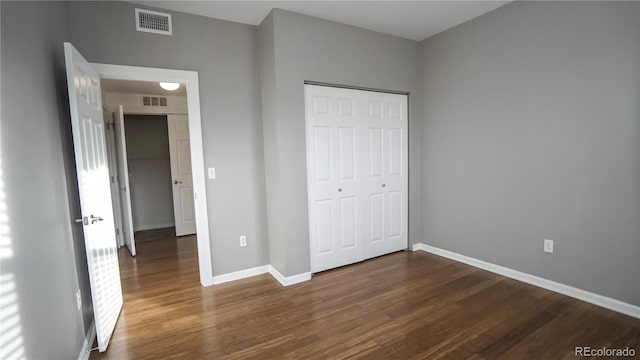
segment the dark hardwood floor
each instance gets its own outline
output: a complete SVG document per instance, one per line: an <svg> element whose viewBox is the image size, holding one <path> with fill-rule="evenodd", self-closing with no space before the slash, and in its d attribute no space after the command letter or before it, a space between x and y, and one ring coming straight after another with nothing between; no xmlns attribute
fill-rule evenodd
<svg viewBox="0 0 640 360"><path fill-rule="evenodd" d="M166 227L168 228L163 228L148 230L136 231L134 235L136 244L143 242L171 238L176 236L175 227Z"/></svg>
<svg viewBox="0 0 640 360"><path fill-rule="evenodd" d="M575 359L575 346L621 348L629 347L640 353L640 320L623 315L558 294L423 252L401 252L314 275L311 281L284 288L268 274L239 281L203 288L198 279L196 239L192 236L180 238L173 237L140 243L137 258L132 258L121 248L120 257L124 307L107 352L102 354L93 352L90 359L328 359L351 358L380 359Z"/></svg>

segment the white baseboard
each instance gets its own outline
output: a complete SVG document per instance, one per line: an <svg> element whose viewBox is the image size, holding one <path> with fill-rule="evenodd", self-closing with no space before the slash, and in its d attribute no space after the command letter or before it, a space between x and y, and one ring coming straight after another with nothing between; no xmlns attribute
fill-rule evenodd
<svg viewBox="0 0 640 360"><path fill-rule="evenodd" d="M272 276L279 282L280 282L282 286L288 286L307 281L311 279L311 272L307 272L294 275L286 277L280 273L276 268L269 264L269 271Z"/></svg>
<svg viewBox="0 0 640 360"><path fill-rule="evenodd" d="M624 314L640 319L640 307L601 295L546 279L501 266L428 245L421 243L417 243L412 246L413 251L421 250L485 270L507 277L549 290Z"/></svg>
<svg viewBox="0 0 640 360"><path fill-rule="evenodd" d="M96 334L95 322L92 322L86 335L80 352L78 358L78 360L88 360L89 358L90 353L94 338L95 338Z"/></svg>
<svg viewBox="0 0 640 360"><path fill-rule="evenodd" d="M172 222L168 223L156 224L148 225L135 226L133 231L142 231L156 229L166 228L175 226L175 223Z"/></svg>
<svg viewBox="0 0 640 360"><path fill-rule="evenodd" d="M260 266L221 275L213 276L213 284L215 285L246 278L263 274L270 272L270 265L263 265L265 266Z"/></svg>
<svg viewBox="0 0 640 360"><path fill-rule="evenodd" d="M220 275L213 276L213 284L215 285L237 280L243 279L263 274L268 273L283 286L288 286L307 281L311 279L311 274L310 272L298 274L287 277L284 276L271 265L265 265Z"/></svg>

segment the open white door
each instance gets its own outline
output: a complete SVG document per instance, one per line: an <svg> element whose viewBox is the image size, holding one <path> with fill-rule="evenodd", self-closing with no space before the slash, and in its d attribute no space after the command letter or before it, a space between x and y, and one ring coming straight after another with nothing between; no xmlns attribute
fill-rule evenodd
<svg viewBox="0 0 640 360"><path fill-rule="evenodd" d="M118 182L118 168L116 156L115 127L111 114L103 111L106 129L105 133L108 159L108 164L110 177L111 195L116 233L117 244L118 248L124 246L122 219L122 212L120 204L120 188Z"/></svg>
<svg viewBox="0 0 640 360"><path fill-rule="evenodd" d="M101 100L100 79L98 74L70 43L65 43L64 47L76 167L82 218L77 221L82 223L84 235L98 346L100 352L105 351L115 327L123 302L111 200L104 127Z"/></svg>
<svg viewBox="0 0 640 360"><path fill-rule="evenodd" d="M172 186L176 235L180 236L192 234L196 233L193 186L190 149L189 126L187 115L170 115L167 116L170 157L172 180L173 188Z"/></svg>
<svg viewBox="0 0 640 360"><path fill-rule="evenodd" d="M125 135L123 106L121 104L115 115L116 143L116 148L118 164L118 178L120 193L123 227L123 236L125 244L132 256L136 255L135 241L134 236L132 215L128 165Z"/></svg>

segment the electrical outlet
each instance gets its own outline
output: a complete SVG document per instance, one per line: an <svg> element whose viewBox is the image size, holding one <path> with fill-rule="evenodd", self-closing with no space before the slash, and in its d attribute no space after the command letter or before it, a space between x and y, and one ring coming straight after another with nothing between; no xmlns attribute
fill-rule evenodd
<svg viewBox="0 0 640 360"><path fill-rule="evenodd" d="M247 240L246 235L242 235L239 237L240 241L240 246L243 247L247 246Z"/></svg>
<svg viewBox="0 0 640 360"><path fill-rule="evenodd" d="M554 251L554 241L552 240L544 239L544 249L543 247L544 252L551 253L555 252Z"/></svg>
<svg viewBox="0 0 640 360"><path fill-rule="evenodd" d="M82 306L81 294L80 290L78 290L76 291L77 309L80 310Z"/></svg>

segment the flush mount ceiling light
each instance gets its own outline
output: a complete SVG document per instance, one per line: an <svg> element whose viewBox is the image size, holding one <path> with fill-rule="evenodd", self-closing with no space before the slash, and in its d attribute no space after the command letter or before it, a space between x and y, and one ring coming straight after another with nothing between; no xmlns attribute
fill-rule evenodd
<svg viewBox="0 0 640 360"><path fill-rule="evenodd" d="M161 88L162 88L168 91L173 91L178 89L180 85L179 83L165 82L160 82L159 84Z"/></svg>

